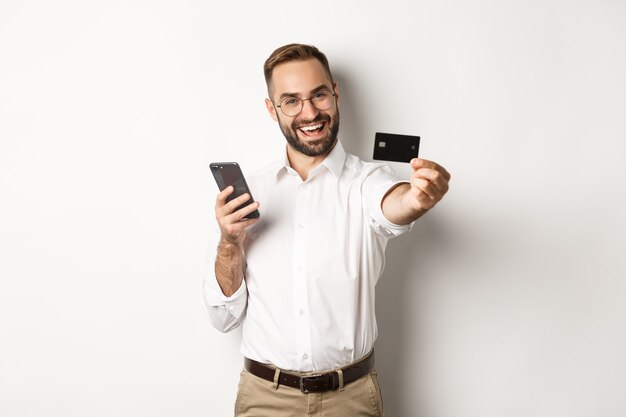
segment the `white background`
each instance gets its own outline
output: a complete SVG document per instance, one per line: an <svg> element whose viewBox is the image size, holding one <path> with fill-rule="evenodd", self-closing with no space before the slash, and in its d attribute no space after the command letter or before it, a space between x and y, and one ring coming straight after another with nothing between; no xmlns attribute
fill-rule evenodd
<svg viewBox="0 0 626 417"><path fill-rule="evenodd" d="M209 1L0 1L0 417L49 417L231 416L240 366L239 331L224 335L211 328L202 308L201 287L215 187L207 165L214 160L238 160L247 172L277 156L285 141L265 111L262 63L275 47L292 41L314 43L327 54L341 89L341 138L347 150L370 161L375 131L422 135L421 156L441 162L454 176L447 199L418 223L412 232L389 243L387 268L378 288L377 308L380 328L377 355L387 416L472 417L623 417L626 413L626 274L623 163L626 147L626 3L619 0L444 1L230 2L215 6ZM407 175L406 166L392 164L398 175Z"/></svg>

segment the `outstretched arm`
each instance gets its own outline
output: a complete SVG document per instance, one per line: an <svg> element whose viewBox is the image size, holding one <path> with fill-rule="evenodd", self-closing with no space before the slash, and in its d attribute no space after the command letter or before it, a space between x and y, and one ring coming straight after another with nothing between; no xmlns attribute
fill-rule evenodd
<svg viewBox="0 0 626 417"><path fill-rule="evenodd" d="M417 158L411 161L412 174L410 178L410 183L401 183L386 194L382 202L382 212L390 222L397 224L408 224L420 217L437 204L447 192L449 187L450 175L443 167L434 162L423 159Z"/></svg>

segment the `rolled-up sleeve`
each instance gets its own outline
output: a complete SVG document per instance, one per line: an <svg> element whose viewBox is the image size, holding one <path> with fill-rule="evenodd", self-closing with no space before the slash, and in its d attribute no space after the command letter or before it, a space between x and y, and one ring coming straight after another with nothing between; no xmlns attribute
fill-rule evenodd
<svg viewBox="0 0 626 417"><path fill-rule="evenodd" d="M369 214L370 226L379 234L390 238L398 236L411 230L415 222L404 225L400 225L390 222L384 215L382 208L382 203L383 199L388 192L399 184L408 183L408 181L402 181L397 179L389 167L385 165L380 165L369 174L365 181L363 189L366 208Z"/></svg>
<svg viewBox="0 0 626 417"><path fill-rule="evenodd" d="M215 261L217 254L217 243L219 239L219 232L214 230L211 237L211 242L209 246L209 253L207 257L207 262L206 273L203 286L203 293L205 309L212 324L216 329L222 332L227 332L232 330L239 326L245 315L247 303L247 287L244 279L241 286L232 296L228 297L224 295L218 283L215 273Z"/></svg>

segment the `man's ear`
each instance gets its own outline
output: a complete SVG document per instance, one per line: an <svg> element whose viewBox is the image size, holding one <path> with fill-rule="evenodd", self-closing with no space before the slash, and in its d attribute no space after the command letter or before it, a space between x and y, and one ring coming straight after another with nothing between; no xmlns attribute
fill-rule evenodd
<svg viewBox="0 0 626 417"><path fill-rule="evenodd" d="M337 82L334 82L333 85L333 89L335 93L335 98L338 106L339 102L339 87Z"/></svg>
<svg viewBox="0 0 626 417"><path fill-rule="evenodd" d="M265 99L265 101L266 107L270 115L274 121L278 121L278 119L276 113L276 108L275 108L273 103L269 99Z"/></svg>

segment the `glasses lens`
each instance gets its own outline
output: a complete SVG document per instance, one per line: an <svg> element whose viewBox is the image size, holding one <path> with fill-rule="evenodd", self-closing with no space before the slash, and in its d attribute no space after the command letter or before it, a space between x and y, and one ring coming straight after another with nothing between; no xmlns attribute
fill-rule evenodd
<svg viewBox="0 0 626 417"><path fill-rule="evenodd" d="M327 110L332 106L334 98L334 94L327 90L323 90L316 93L308 99L301 99L297 97L288 97L282 100L280 104L281 111L287 116L292 117L298 115L302 110L304 100L310 100L314 107L318 110Z"/></svg>
<svg viewBox="0 0 626 417"><path fill-rule="evenodd" d="M332 104L334 98L331 92L327 90L323 90L314 94L311 98L313 105L319 110L326 110L330 108Z"/></svg>
<svg viewBox="0 0 626 417"><path fill-rule="evenodd" d="M294 116L301 112L302 106L302 100L297 97L288 97L281 101L280 106L283 113L287 116Z"/></svg>

